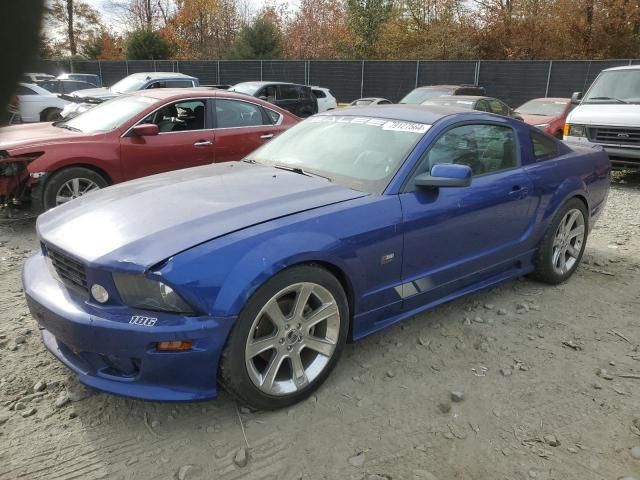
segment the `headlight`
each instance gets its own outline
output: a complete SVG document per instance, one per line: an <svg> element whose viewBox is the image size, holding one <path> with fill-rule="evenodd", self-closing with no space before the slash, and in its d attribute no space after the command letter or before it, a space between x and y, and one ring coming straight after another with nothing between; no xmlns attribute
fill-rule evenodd
<svg viewBox="0 0 640 480"><path fill-rule="evenodd" d="M542 123L544 124L539 124L535 125L536 128L544 130L545 129L549 127L549 124L547 123Z"/></svg>
<svg viewBox="0 0 640 480"><path fill-rule="evenodd" d="M191 307L169 286L159 281L151 280L141 275L123 274L114 273L113 277L117 289L124 303L131 307L149 310L174 312L183 313L195 313Z"/></svg>
<svg viewBox="0 0 640 480"><path fill-rule="evenodd" d="M564 133L565 136L581 137L585 137L586 135L586 127L583 125L565 124Z"/></svg>

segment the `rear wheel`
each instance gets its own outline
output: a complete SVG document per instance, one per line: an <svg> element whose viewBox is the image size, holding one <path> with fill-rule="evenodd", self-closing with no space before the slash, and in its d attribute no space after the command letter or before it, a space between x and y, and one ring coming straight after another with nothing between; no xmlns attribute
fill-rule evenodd
<svg viewBox="0 0 640 480"><path fill-rule="evenodd" d="M61 109L55 108L49 108L42 112L41 116L41 120L47 122L51 122L59 120L61 118L60 113L61 113Z"/></svg>
<svg viewBox="0 0 640 480"><path fill-rule="evenodd" d="M578 267L586 246L587 236L587 210L583 202L576 198L572 198L555 215L547 232L541 243L536 261L536 265L533 274L534 278L552 284L558 284L568 279Z"/></svg>
<svg viewBox="0 0 640 480"><path fill-rule="evenodd" d="M47 210L99 189L106 187L108 183L103 176L92 170L82 167L71 167L59 171L53 174L51 178L45 184L43 195L43 205L45 210Z"/></svg>
<svg viewBox="0 0 640 480"><path fill-rule="evenodd" d="M244 403L257 409L270 409L281 408L295 403L307 397L325 380L335 365L344 347L348 330L348 307L345 293L340 283L331 273L320 267L310 265L294 267L279 273L263 285L251 298L244 307L230 336L222 356L219 379L226 389Z"/></svg>

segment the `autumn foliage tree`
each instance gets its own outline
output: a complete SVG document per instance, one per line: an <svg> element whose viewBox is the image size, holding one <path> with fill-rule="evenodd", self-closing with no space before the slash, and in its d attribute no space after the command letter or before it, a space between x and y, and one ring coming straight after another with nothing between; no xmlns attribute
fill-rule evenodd
<svg viewBox="0 0 640 480"><path fill-rule="evenodd" d="M96 36L101 29L101 21L99 13L86 3L80 0L53 0L50 5L47 12L47 21L52 27L55 33L55 47L60 50L65 50L72 56L77 55L82 46Z"/></svg>

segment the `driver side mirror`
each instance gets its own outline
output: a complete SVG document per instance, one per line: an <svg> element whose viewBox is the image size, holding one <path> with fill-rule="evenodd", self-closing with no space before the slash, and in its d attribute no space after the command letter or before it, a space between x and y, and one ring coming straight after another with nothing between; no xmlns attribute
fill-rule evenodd
<svg viewBox="0 0 640 480"><path fill-rule="evenodd" d="M467 187L471 185L472 175L471 167L466 165L452 164L436 164L431 168L431 172L422 174L415 178L415 185L420 188L458 187Z"/></svg>
<svg viewBox="0 0 640 480"><path fill-rule="evenodd" d="M158 125L154 124L141 124L134 126L130 131L136 136L144 137L145 136L154 136L159 134L159 129Z"/></svg>
<svg viewBox="0 0 640 480"><path fill-rule="evenodd" d="M583 97L583 93L581 92L574 92L571 97L571 103L574 104L579 104Z"/></svg>

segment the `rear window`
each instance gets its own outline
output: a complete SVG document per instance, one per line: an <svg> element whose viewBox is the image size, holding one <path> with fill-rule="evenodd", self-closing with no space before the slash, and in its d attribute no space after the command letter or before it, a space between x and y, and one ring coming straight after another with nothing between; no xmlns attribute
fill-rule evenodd
<svg viewBox="0 0 640 480"><path fill-rule="evenodd" d="M279 99L283 100L287 100L298 99L300 95L299 89L293 85L280 85L279 88L280 92Z"/></svg>
<svg viewBox="0 0 640 480"><path fill-rule="evenodd" d="M531 138L533 149L534 156L537 161L543 160L551 158L557 154L557 142L552 138L538 132L532 131L531 134Z"/></svg>
<svg viewBox="0 0 640 480"><path fill-rule="evenodd" d="M20 85L19 84L16 91L16 95L37 95L37 93L31 89L27 87Z"/></svg>
<svg viewBox="0 0 640 480"><path fill-rule="evenodd" d="M326 98L324 91L320 90L312 90L313 94L318 98Z"/></svg>
<svg viewBox="0 0 640 480"><path fill-rule="evenodd" d="M431 98L450 95L453 93L451 89L441 89L421 88L417 88L404 97L399 103L412 104L420 104L427 100Z"/></svg>
<svg viewBox="0 0 640 480"><path fill-rule="evenodd" d="M191 80L167 80L165 84L167 89L168 88L188 88L193 86L193 84Z"/></svg>

